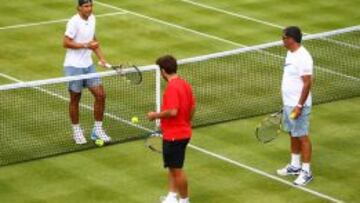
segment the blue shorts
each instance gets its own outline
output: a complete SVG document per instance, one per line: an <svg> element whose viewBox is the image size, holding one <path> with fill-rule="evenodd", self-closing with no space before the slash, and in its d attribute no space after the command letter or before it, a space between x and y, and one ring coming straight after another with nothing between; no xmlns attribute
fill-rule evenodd
<svg viewBox="0 0 360 203"><path fill-rule="evenodd" d="M291 119L290 116L292 112L295 107L289 106L284 106L283 109L283 123L282 121L283 126L283 130L289 133L293 137L301 137L309 135L309 118L311 111L311 107L309 106L304 106L302 109L301 115L296 119Z"/></svg>
<svg viewBox="0 0 360 203"><path fill-rule="evenodd" d="M82 89L85 88L89 88L101 85L101 81L99 77L95 77L95 78L81 80L71 81L69 83L68 90L77 93L81 93ZM96 73L96 70L94 65L91 65L91 66L84 68L79 68L75 67L67 66L64 67L65 76L72 76L81 75L85 74Z"/></svg>

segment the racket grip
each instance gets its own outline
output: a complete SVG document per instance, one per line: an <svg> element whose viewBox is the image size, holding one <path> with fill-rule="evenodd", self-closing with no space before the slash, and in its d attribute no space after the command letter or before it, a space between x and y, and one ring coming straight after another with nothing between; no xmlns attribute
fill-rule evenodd
<svg viewBox="0 0 360 203"><path fill-rule="evenodd" d="M102 66L106 68L111 68L112 66L111 65L107 63L103 64L102 64L99 60L98 65Z"/></svg>

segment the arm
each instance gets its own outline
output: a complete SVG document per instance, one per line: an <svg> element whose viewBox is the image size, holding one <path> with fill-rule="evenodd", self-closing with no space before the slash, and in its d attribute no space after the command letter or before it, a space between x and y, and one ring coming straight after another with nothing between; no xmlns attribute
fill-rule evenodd
<svg viewBox="0 0 360 203"><path fill-rule="evenodd" d="M97 45L93 50L100 62L100 63L104 65L105 63L106 65L106 61L104 56L100 48L99 43L96 38L95 36L93 42L95 42Z"/></svg>
<svg viewBox="0 0 360 203"><path fill-rule="evenodd" d="M96 55L101 63L105 65L106 61L103 54L102 53L98 42L95 37L94 40L89 42L90 43L76 43L74 40L67 36L65 36L63 42L63 44L64 48L77 49L89 49L93 50Z"/></svg>
<svg viewBox="0 0 360 203"><path fill-rule="evenodd" d="M168 86L165 91L163 98L163 102L164 108L160 113L152 111L147 114L148 119L151 121L158 119L168 118L175 117L178 115L179 104L179 100L176 88L173 87L175 86Z"/></svg>
<svg viewBox="0 0 360 203"><path fill-rule="evenodd" d="M64 36L63 42L63 46L64 48L75 49L82 49L90 47L88 43L76 43L74 40L67 36Z"/></svg>
<svg viewBox="0 0 360 203"><path fill-rule="evenodd" d="M89 42L79 43L74 41L74 39L76 36L78 32L78 27L75 21L74 20L70 20L67 24L65 34L64 33L63 46L64 48L73 49L91 49L93 50L99 47L98 43L94 37L95 41L94 40Z"/></svg>
<svg viewBox="0 0 360 203"><path fill-rule="evenodd" d="M310 92L310 91L312 84L312 76L310 75L304 75L306 76L302 76L302 78L304 85L302 91L301 96L298 103L299 104L302 106L304 105L307 99Z"/></svg>
<svg viewBox="0 0 360 203"><path fill-rule="evenodd" d="M159 113L155 112L149 112L148 114L148 118L151 122L152 121L156 119L168 118L172 117L176 117L178 113L178 110L176 109L168 109L170 110L165 110Z"/></svg>
<svg viewBox="0 0 360 203"><path fill-rule="evenodd" d="M72 20L70 20L67 24L65 34L64 33L63 46L64 48L73 49L81 49L88 48L88 43L78 43L74 41L74 39L77 33L77 28L76 23Z"/></svg>
<svg viewBox="0 0 360 203"><path fill-rule="evenodd" d="M301 114L301 110L307 99L309 95L312 84L312 76L310 75L306 75L302 76L303 83L304 83L301 94L298 104L301 106L296 106L293 112L295 113L294 118L298 118L300 115Z"/></svg>

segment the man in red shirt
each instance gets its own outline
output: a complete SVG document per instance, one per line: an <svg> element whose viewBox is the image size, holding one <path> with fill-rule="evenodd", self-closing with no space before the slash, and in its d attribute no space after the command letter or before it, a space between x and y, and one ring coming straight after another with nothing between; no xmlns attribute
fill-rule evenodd
<svg viewBox="0 0 360 203"><path fill-rule="evenodd" d="M163 103L161 108L161 112L149 112L148 115L149 120L161 119L161 128L163 135L163 153L164 167L169 169L169 193L162 203L177 203L177 192L179 193L180 199L179 203L189 203L187 180L184 172L182 168L185 158L185 153L187 145L189 142L192 134L191 121L195 112L195 98L193 94L191 86L183 79L177 75L177 61L173 56L167 55L160 58L156 61L160 68L162 76L167 83L168 83L163 95Z"/></svg>

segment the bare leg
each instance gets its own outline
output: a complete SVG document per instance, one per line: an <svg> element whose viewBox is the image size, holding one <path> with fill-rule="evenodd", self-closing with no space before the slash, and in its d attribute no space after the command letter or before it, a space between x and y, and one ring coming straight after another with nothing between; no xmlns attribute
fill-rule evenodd
<svg viewBox="0 0 360 203"><path fill-rule="evenodd" d="M96 121L103 121L104 112L105 108L105 103L106 95L104 89L102 85L100 85L98 86L89 88L90 92L91 92L95 99L94 104L94 116Z"/></svg>
<svg viewBox="0 0 360 203"><path fill-rule="evenodd" d="M187 198L188 196L188 185L186 176L182 169L170 169L171 176L172 176L175 183L175 186L177 190L179 193L180 198Z"/></svg>
<svg viewBox="0 0 360 203"><path fill-rule="evenodd" d="M77 93L70 91L70 97L69 110L69 114L72 124L79 124L79 105L81 97L81 93Z"/></svg>
<svg viewBox="0 0 360 203"><path fill-rule="evenodd" d="M311 142L309 138L309 136L305 136L300 138L299 138L301 145L301 149L302 159L304 163L310 163L311 161L312 150L312 146Z"/></svg>
<svg viewBox="0 0 360 203"><path fill-rule="evenodd" d="M295 138L290 136L291 142L291 153L296 154L300 154L301 150L301 143L299 138Z"/></svg>
<svg viewBox="0 0 360 203"><path fill-rule="evenodd" d="M168 180L169 178L169 192L172 192L177 193L178 191L175 184L175 179L172 174L171 171L171 169L169 169Z"/></svg>
<svg viewBox="0 0 360 203"><path fill-rule="evenodd" d="M291 144L291 166L298 168L302 167L301 166L301 161L300 157L301 149L301 143L299 139L300 138L295 138L290 136Z"/></svg>

